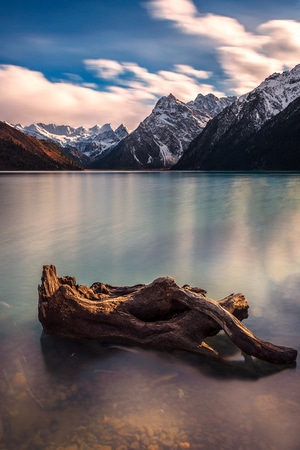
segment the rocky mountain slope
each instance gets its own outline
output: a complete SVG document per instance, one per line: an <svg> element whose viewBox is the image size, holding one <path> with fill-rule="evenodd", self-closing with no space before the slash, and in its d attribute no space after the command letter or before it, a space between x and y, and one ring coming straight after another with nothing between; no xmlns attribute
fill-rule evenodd
<svg viewBox="0 0 300 450"><path fill-rule="evenodd" d="M4 122L0 122L0 170L6 171L9 170L80 170L81 168L76 162L64 154L53 142L43 141L25 134Z"/></svg>
<svg viewBox="0 0 300 450"><path fill-rule="evenodd" d="M67 125L61 125L37 123L28 126L24 126L20 124L13 125L16 129L34 137L51 141L58 145L67 154L78 160L83 164L87 164L107 150L114 147L117 143L128 135L128 130L121 124L117 129L113 130L110 124L105 124L102 126L96 125L90 128L80 127L75 128Z"/></svg>
<svg viewBox="0 0 300 450"><path fill-rule="evenodd" d="M183 154L191 142L204 128L210 119L234 101L234 97L217 98L212 93L205 96L199 94L195 100L186 104L177 99L171 94L161 98L157 103L152 112L137 128L110 151L102 155L92 164L91 168L106 169L149 169L168 168L175 164Z"/></svg>
<svg viewBox="0 0 300 450"><path fill-rule="evenodd" d="M278 114L282 112L294 101L300 96L300 64L290 71L273 74L252 91L238 99L211 120L203 132L192 141L189 147L178 162L173 168L177 170L187 169L214 170L243 170L262 169L269 170L271 158L270 147L268 151L268 157L259 152L258 148L254 149L259 141L261 152L266 151L267 142L263 143L263 136L269 135L268 139L273 139L269 134L271 129L275 133L274 123L280 128L283 136L290 127L289 121L293 114L292 108L277 119L278 121L273 120ZM272 169L282 170L279 164L272 163ZM259 131L269 122L264 133ZM277 147L277 143L273 141L273 145Z"/></svg>

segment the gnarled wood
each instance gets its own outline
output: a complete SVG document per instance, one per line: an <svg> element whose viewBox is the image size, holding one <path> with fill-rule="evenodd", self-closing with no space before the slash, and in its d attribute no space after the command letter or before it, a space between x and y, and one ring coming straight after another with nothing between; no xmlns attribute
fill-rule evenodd
<svg viewBox="0 0 300 450"><path fill-rule="evenodd" d="M126 342L155 347L177 349L214 356L218 356L217 352L203 342L205 338L216 334L222 329L243 352L269 362L281 364L293 362L297 356L297 351L291 348L274 345L258 338L240 322L248 316L248 304L243 294L232 294L218 302L207 297L203 289L187 286L179 287L172 277L161 277L146 285L116 287L102 283L95 283L90 287L77 285L74 277L58 277L55 266L43 266L42 283L39 287L39 319L46 333L73 338L89 338L101 340L120 339Z"/></svg>

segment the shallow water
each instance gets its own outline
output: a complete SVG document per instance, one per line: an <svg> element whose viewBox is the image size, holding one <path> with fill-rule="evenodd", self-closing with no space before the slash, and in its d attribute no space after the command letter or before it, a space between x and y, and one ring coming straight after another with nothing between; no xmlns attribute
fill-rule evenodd
<svg viewBox="0 0 300 450"><path fill-rule="evenodd" d="M0 241L1 249L0 272L0 450L47 449L149 450L172 449L299 449L300 431L298 423L300 414L299 369L295 367L278 367L255 360L245 362L241 354L223 334L213 339L213 344L227 359L221 365L182 352L161 352L134 347L103 345L88 341L74 342L45 335L37 318L37 290L43 264L55 264L60 275L75 275L79 283L90 285L96 281L122 285L150 282L160 275L171 275L180 283L203 287L211 298L220 299L232 292L244 292L250 304L249 318L244 322L255 334L274 343L299 348L300 344L300 174L225 174L152 172L148 173L115 172L111 173L89 172L85 173L1 173L0 178Z"/></svg>

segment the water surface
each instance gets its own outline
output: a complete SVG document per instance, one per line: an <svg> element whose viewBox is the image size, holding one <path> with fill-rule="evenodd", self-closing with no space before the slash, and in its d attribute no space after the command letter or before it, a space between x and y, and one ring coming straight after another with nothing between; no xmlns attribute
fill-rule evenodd
<svg viewBox="0 0 300 450"><path fill-rule="evenodd" d="M72 342L45 335L37 318L37 290L43 264L55 264L60 275L74 275L80 284L91 285L94 281L123 285L149 282L162 275L172 275L179 284L188 284L205 288L211 298L220 299L233 292L244 292L250 304L249 318L244 322L256 335L275 344L300 347L300 174L239 174L172 172L88 172L82 173L2 173L0 177L0 303L0 449L94 450L161 449L298 449L300 438L299 422L300 410L299 369L279 367L257 361L245 363L241 354L222 333L213 342L227 359L227 363L217 364L179 352L162 352L137 348L117 348L90 342Z"/></svg>

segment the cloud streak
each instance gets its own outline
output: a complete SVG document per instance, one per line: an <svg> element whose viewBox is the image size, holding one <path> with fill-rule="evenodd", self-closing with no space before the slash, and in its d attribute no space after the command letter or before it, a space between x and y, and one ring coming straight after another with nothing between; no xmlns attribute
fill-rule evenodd
<svg viewBox="0 0 300 450"><path fill-rule="evenodd" d="M145 4L151 16L156 19L171 21L175 27L183 33L211 39L215 47L222 67L228 77L227 85L232 87L232 92L238 95L243 94L257 86L265 77L276 71L281 71L286 67L291 68L299 63L300 45L300 23L293 20L273 20L262 24L253 32L248 32L243 25L233 18L214 14L201 14L191 0L177 0L173 2L166 0L151 0Z"/></svg>
<svg viewBox="0 0 300 450"><path fill-rule="evenodd" d="M213 92L217 95L224 95L214 90L213 86L207 83L201 83L199 79L206 79L211 75L207 72L197 70L190 66L184 65L175 66L173 71L161 71L153 73L133 62L121 62L104 59L84 61L87 70L93 72L102 82L109 79L109 84L106 90L100 90L100 84L92 83L90 87L83 83L79 85L80 77L67 74L70 81L53 82L46 79L42 73L22 67L10 65L0 65L0 109L3 113L1 119L11 123L22 123L26 125L35 122L66 124L77 126L82 125L91 126L97 123L101 124L109 122L115 127L122 123L131 129L135 128L150 112L158 98L171 92L183 101L193 100L199 92L206 93Z"/></svg>
<svg viewBox="0 0 300 450"><path fill-rule="evenodd" d="M199 92L206 94L213 91L216 95L225 95L221 92L219 92L211 85L200 80L206 80L211 76L210 72L198 70L188 65L174 65L174 71L169 71L163 70L153 73L133 62L120 62L104 59L84 60L87 70L94 72L96 76L102 79L108 78L117 86L131 90L132 94L142 96L146 99L153 100L165 95L172 93L183 101L188 101L195 98ZM115 87L111 86L108 90L114 91Z"/></svg>

